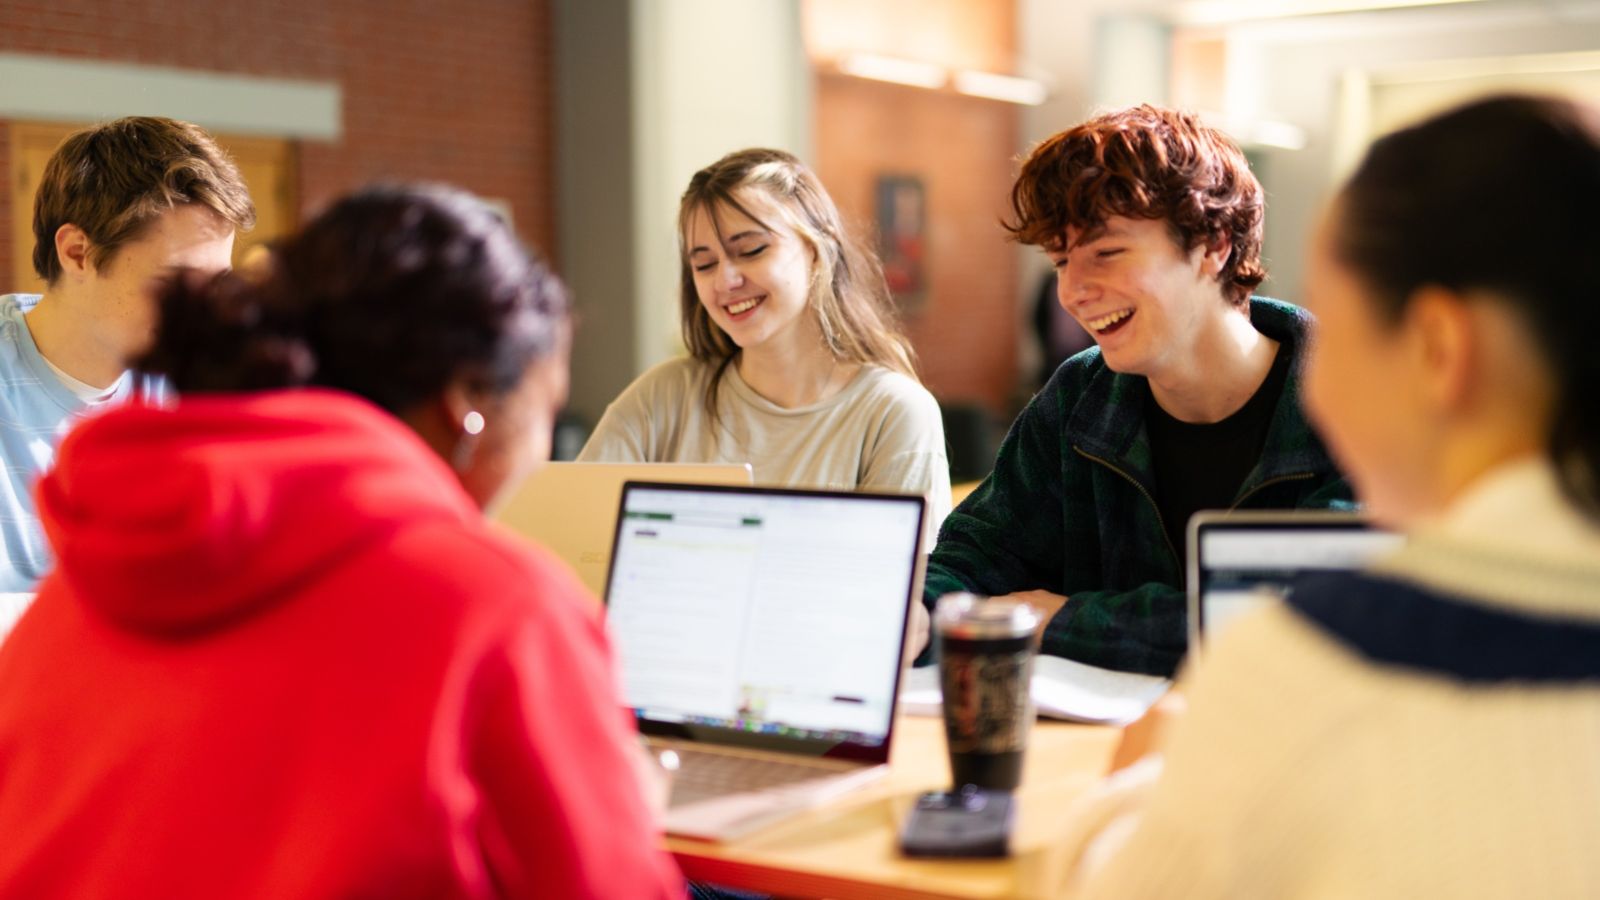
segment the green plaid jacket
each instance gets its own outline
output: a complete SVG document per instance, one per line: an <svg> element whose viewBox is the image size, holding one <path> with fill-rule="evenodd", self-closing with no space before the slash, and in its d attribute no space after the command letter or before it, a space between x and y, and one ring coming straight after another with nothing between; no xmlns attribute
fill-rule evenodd
<svg viewBox="0 0 1600 900"><path fill-rule="evenodd" d="M1096 347L1068 359L1021 413L999 449L992 474L945 520L927 568L924 601L930 608L941 594L963 590L992 596L1037 588L1065 594L1070 601L1047 625L1040 651L1114 669L1172 675L1187 648L1185 577L1156 505L1150 446L1143 419L1148 383L1144 377L1114 373L1104 364ZM1264 298L1251 298L1251 323L1292 355L1289 375L1268 430L1261 458L1240 487L1233 507L1259 509L1352 507L1352 493L1301 412L1301 367L1311 316L1296 306Z"/></svg>

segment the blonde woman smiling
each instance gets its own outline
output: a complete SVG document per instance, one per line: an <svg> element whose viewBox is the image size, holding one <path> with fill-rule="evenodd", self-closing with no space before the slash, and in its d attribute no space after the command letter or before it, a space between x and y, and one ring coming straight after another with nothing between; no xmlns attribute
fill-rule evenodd
<svg viewBox="0 0 1600 900"><path fill-rule="evenodd" d="M843 229L838 210L814 173L789 153L765 148L734 152L694 175L680 204L682 330L690 355L657 365L638 378L611 405L579 458L590 461L751 463L759 484L920 493L929 498L929 543L950 507L948 465L938 404L916 378L910 344L897 327L878 261Z"/></svg>

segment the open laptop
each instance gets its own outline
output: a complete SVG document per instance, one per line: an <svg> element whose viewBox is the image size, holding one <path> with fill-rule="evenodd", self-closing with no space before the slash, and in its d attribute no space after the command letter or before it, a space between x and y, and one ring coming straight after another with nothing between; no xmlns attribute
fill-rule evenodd
<svg viewBox="0 0 1600 900"><path fill-rule="evenodd" d="M1192 653L1241 614L1287 595L1296 577L1316 572L1360 570L1403 543L1402 535L1375 527L1359 513L1324 511L1264 511L1200 512L1190 519L1188 531L1188 615L1190 648Z"/></svg>
<svg viewBox="0 0 1600 900"><path fill-rule="evenodd" d="M529 477L494 514L495 519L552 551L576 571L583 582L597 598L604 591L617 510L623 484L628 480L749 485L754 481L749 464L551 462Z"/></svg>
<svg viewBox="0 0 1600 900"><path fill-rule="evenodd" d="M630 483L623 490L606 597L607 617L620 662L623 696L652 747L675 750L680 760L665 822L669 834L713 840L735 837L872 780L887 770L910 604L921 601L925 504L921 496L762 488Z"/></svg>

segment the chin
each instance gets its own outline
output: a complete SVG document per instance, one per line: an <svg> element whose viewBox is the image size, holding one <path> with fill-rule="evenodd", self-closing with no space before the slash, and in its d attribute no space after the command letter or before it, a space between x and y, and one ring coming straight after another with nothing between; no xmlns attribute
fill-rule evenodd
<svg viewBox="0 0 1600 900"><path fill-rule="evenodd" d="M1429 508L1401 486L1390 489L1382 479L1361 477L1353 474L1347 475L1363 513L1376 525L1398 531L1408 530L1437 510Z"/></svg>
<svg viewBox="0 0 1600 900"><path fill-rule="evenodd" d="M1131 355L1114 351L1108 352L1101 347L1102 359L1108 368L1119 374L1142 376L1148 376L1147 366L1143 360L1132 357Z"/></svg>

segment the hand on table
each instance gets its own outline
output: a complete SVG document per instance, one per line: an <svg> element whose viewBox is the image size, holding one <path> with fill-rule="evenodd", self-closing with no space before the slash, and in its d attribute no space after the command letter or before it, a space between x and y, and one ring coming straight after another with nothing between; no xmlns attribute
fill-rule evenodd
<svg viewBox="0 0 1600 900"><path fill-rule="evenodd" d="M928 611L919 598L914 599L908 624L908 631L904 647L902 665L910 667L931 640L931 619Z"/></svg>
<svg viewBox="0 0 1600 900"><path fill-rule="evenodd" d="M903 659L903 665L910 665L927 645L931 638L931 623L929 611L918 601L911 612ZM1043 590L1032 590L999 596L1009 599L1026 602L1038 609L1041 616L1038 632L1041 636L1049 620L1069 601L1066 596Z"/></svg>
<svg viewBox="0 0 1600 900"><path fill-rule="evenodd" d="M1049 622L1068 602L1069 598L1064 595L1045 590L1029 590L1003 595L1005 599L1024 601L1038 609L1041 617L1037 633L1041 636Z"/></svg>
<svg viewBox="0 0 1600 900"><path fill-rule="evenodd" d="M1174 689L1169 691L1148 710L1145 715L1126 726L1111 762L1109 772L1122 770L1147 757L1162 750L1174 726L1186 712L1186 702L1180 690Z"/></svg>

